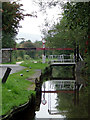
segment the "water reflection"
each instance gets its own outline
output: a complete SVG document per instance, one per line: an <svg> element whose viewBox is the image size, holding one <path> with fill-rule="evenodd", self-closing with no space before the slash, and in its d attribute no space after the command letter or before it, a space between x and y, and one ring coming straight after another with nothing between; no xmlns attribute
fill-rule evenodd
<svg viewBox="0 0 90 120"><path fill-rule="evenodd" d="M88 105L87 94L85 94L85 91L80 91L81 87L85 86L85 82L84 81L80 76L73 74L72 70L68 69L67 74L65 73L67 72L63 73L63 69L61 68L59 69L62 69L63 79L62 78L60 71L58 71L57 76L54 70L52 73L52 77L48 78L49 80L43 83L42 88L42 92L36 94L36 105L34 110L32 105L32 109L28 109L27 113L26 111L25 114L25 119L23 118L22 120L76 120L78 117L78 120L81 120L82 117L84 120L88 119ZM70 71L71 73L73 75L70 75ZM18 120L17 118L16 120ZM65 74L65 77L64 75Z"/></svg>
<svg viewBox="0 0 90 120"><path fill-rule="evenodd" d="M42 95L40 109L41 110L37 111L36 112L35 120L39 120L40 118L45 119L43 118L48 118L48 119L45 120L50 120L49 118L52 118L52 119L53 120L53 118L55 118L58 120L60 118L65 119L65 120L69 118L87 118L88 116L88 112L87 108L88 102L86 98L85 100L85 96L81 95L83 94L81 92L79 97L79 92L81 88L82 82L81 85L79 81L79 85L77 81L78 80L65 80L65 77L64 80L58 80L56 79L47 81L43 83L42 88Z"/></svg>
<svg viewBox="0 0 90 120"><path fill-rule="evenodd" d="M65 78L74 78L75 80L75 70L74 66L68 66L70 67L66 66L52 66L51 68L52 74L50 75L54 78L59 78L57 77L62 78L64 79Z"/></svg>
<svg viewBox="0 0 90 120"><path fill-rule="evenodd" d="M65 75L66 74L62 80L62 76L59 75L60 71L59 70L56 76L56 73L54 77L53 73L51 79L50 80L48 76L48 78L49 80L43 83L42 88L42 92L40 93L37 92L36 95L35 105L30 106L29 105L27 109L21 112L17 115L17 114L10 119L11 120L76 120L77 117L79 119L77 120L81 120L82 117L84 120L88 119L88 96L84 90L80 91L81 89L81 87L85 86L85 83L83 79L77 74L73 76L73 75L70 75L70 70L68 68L67 75L65 71ZM63 71L62 69L62 74L64 74ZM55 71L52 72L54 73ZM68 75L69 73L69 77ZM72 74L72 71L71 73Z"/></svg>

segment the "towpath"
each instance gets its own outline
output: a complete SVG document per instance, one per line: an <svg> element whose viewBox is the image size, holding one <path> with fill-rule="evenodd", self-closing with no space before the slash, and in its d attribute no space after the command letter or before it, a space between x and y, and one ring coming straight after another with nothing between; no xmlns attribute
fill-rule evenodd
<svg viewBox="0 0 90 120"><path fill-rule="evenodd" d="M21 62L17 62L16 64L0 64L0 77L1 79L4 75L7 68L8 67L12 69L10 73L11 74L19 71L23 69L25 69L25 67L21 66L20 67Z"/></svg>
<svg viewBox="0 0 90 120"><path fill-rule="evenodd" d="M41 74L41 69L36 69L34 74L32 76L27 79L28 80L33 83L32 84L32 85L29 86L28 90L35 90L35 79L38 78L38 80Z"/></svg>

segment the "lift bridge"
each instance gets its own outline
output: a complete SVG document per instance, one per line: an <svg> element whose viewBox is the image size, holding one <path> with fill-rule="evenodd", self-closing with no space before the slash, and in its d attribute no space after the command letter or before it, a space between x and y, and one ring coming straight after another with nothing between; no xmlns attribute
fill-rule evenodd
<svg viewBox="0 0 90 120"><path fill-rule="evenodd" d="M51 64L51 66L68 66L75 65L76 64L74 55L69 55L64 54L60 55L49 55L48 58Z"/></svg>
<svg viewBox="0 0 90 120"><path fill-rule="evenodd" d="M49 55L48 58L50 62L51 74L52 76L52 71L54 66L73 66L73 78L66 79L64 78L65 79L60 78L56 79L52 77L51 76L50 83L48 86L48 90L44 90L46 89L42 90L42 91L44 98L44 102L45 100L45 93L48 93L48 113L52 115L67 113L67 111L63 110L64 111L59 111L55 108L52 107L52 96L53 98L52 94L55 93L64 93L69 94L67 93L71 94L69 93L73 94L74 104L78 104L79 100L79 92L83 85L80 80L80 82L79 83L75 75L76 70L77 66L77 62L82 61L83 61L82 56L81 58L80 54L72 55L67 55L63 54L61 55ZM58 70L58 67L57 68Z"/></svg>

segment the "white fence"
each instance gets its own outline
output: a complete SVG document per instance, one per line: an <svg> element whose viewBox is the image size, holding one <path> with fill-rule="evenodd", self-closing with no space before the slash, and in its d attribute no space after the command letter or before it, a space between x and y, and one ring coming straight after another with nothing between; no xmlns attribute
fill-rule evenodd
<svg viewBox="0 0 90 120"><path fill-rule="evenodd" d="M49 55L48 58L51 62L75 62L75 58L74 55L67 55L64 54L60 55Z"/></svg>

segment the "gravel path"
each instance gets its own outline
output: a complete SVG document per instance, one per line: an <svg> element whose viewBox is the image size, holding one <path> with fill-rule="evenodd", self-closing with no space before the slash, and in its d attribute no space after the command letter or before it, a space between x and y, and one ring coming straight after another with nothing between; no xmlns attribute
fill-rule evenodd
<svg viewBox="0 0 90 120"><path fill-rule="evenodd" d="M15 73L23 69L25 69L25 67L21 66L17 63L18 64L0 64L0 78L2 78L3 77L5 72L7 70L7 66L8 67L12 69L10 73L10 74Z"/></svg>
<svg viewBox="0 0 90 120"><path fill-rule="evenodd" d="M36 69L34 74L27 79L28 80L34 83L35 83L35 79L38 78L38 80L41 74L41 69Z"/></svg>
<svg viewBox="0 0 90 120"><path fill-rule="evenodd" d="M32 76L27 79L28 80L32 82L32 86L31 84L28 88L28 90L35 90L35 79L38 78L38 80L41 74L41 69L36 69L34 74Z"/></svg>

